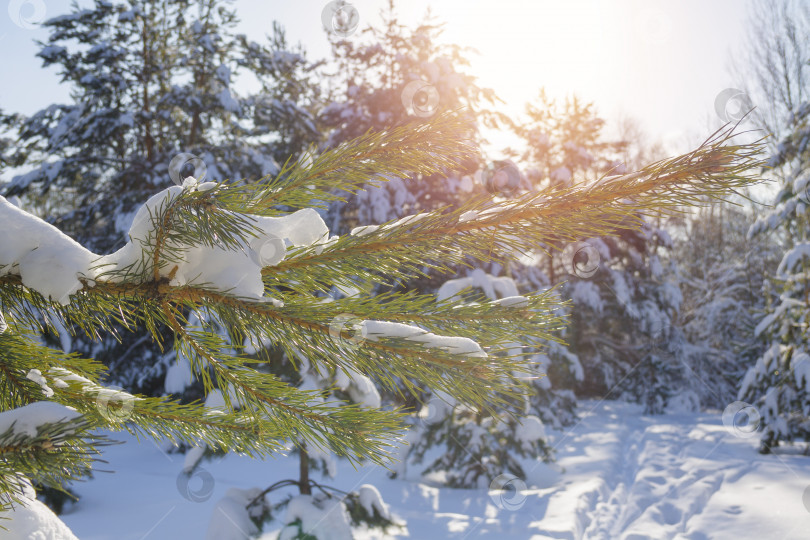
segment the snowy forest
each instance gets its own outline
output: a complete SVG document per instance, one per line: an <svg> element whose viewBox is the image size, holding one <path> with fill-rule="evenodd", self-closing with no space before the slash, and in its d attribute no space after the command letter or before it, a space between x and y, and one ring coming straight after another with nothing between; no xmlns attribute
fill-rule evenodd
<svg viewBox="0 0 810 540"><path fill-rule="evenodd" d="M810 4L799 0L734 2L740 11L724 30L740 45L719 70L726 81L687 116L695 130L675 142L650 127L643 103L628 98L621 115L595 98L600 90L567 79L526 72L499 87L475 68L489 41L458 29L501 4L466 2L467 18L435 15L422 0L267 2L280 13L260 22L261 36L243 29L260 18L257 6L242 0L11 0L1 40L4 64L29 67L18 73L4 66L5 84L23 89L0 100L0 539L192 539L227 540L474 539L611 539L808 538L810 513ZM703 30L682 27L666 13L699 19L686 2L656 12L622 0L600 14L625 6L648 47L679 47ZM536 31L563 37L551 2L506 2L512 20L542 14ZM288 30L303 21L325 44L321 55ZM679 75L685 97L703 76L698 65ZM524 43L526 58L575 54ZM529 89L531 98L516 105L502 95ZM664 96L642 89L652 107L667 108ZM38 87L37 72L50 73L54 88ZM18 40L36 46L35 57L14 49ZM656 77L640 68L614 77ZM599 71L596 60L567 69Z"/></svg>

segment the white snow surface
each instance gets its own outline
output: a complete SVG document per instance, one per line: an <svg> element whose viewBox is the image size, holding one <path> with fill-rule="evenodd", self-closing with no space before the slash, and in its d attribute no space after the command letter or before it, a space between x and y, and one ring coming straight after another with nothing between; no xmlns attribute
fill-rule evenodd
<svg viewBox="0 0 810 540"><path fill-rule="evenodd" d="M379 230L386 231L390 231L398 227L402 227L413 224L424 219L430 215L429 213L418 213L420 214L409 215L387 225L366 225L353 228L350 233L353 236L365 236L373 233Z"/></svg>
<svg viewBox="0 0 810 540"><path fill-rule="evenodd" d="M207 445L203 445L199 446L194 446L186 451L183 466L183 471L187 474L191 474L198 465L204 456Z"/></svg>
<svg viewBox="0 0 810 540"><path fill-rule="evenodd" d="M475 357L486 357L487 355L476 342L468 338L452 336L445 336L434 334L420 328L408 324L385 321L366 320L361 323L362 338L377 341L383 338L399 338L422 343L425 348L438 348L450 353Z"/></svg>
<svg viewBox="0 0 810 540"><path fill-rule="evenodd" d="M23 493L23 505L16 505L13 510L0 511L0 525L6 529L0 529L0 539L5 540L78 540L66 524L62 521L43 503L36 499L36 493L28 481L24 480L21 486Z"/></svg>
<svg viewBox="0 0 810 540"><path fill-rule="evenodd" d="M368 465L357 470L341 459L335 480L313 473L313 479L349 492L364 484L374 485L387 503L394 520L407 522L405 529L390 529L388 534L356 529L357 540L408 538L424 540L587 539L670 539L687 540L776 538L798 540L807 537L810 513L803 500L810 481L810 459L789 451L767 456L757 453L758 438L738 438L724 429L720 412L643 416L639 406L617 402L583 402L578 411L581 421L563 431L544 426L558 461L554 466L523 459L526 488L510 498L520 506L512 511L497 505L499 492L441 488L425 480L413 464L399 479L389 479L385 468ZM93 479L74 486L81 499L62 518L82 540L172 540L180 538L204 538L219 501L233 488L247 490L297 475L296 456L252 460L235 454L204 464L215 481L212 498L201 502L188 501L177 491L176 480L182 464L182 456L163 453L153 442L115 433L125 444L103 448L104 468L116 474L96 473ZM284 524L279 519L266 525L264 539L275 539ZM317 512L309 500L298 499L295 513ZM340 522L340 511L333 516Z"/></svg>
<svg viewBox="0 0 810 540"><path fill-rule="evenodd" d="M371 515L373 515L375 509L382 517L390 519L390 514L388 505L384 502L378 489L374 486L370 484L364 484L358 488L358 496L360 505Z"/></svg>
<svg viewBox="0 0 810 540"><path fill-rule="evenodd" d="M449 280L444 283L438 290L436 294L439 301L455 297L465 289L475 287L481 289L490 300L504 299L510 297L515 297L519 296L518 290L514 280L508 277L497 277L487 273L480 269L475 269L467 277Z"/></svg>
<svg viewBox="0 0 810 540"><path fill-rule="evenodd" d="M8 202L4 197L0 196L0 258L0 276L11 273L20 275L23 285L37 291L46 297L64 304L70 303L68 297L82 287L79 277L86 273L97 256L54 227Z"/></svg>
<svg viewBox="0 0 810 540"><path fill-rule="evenodd" d="M528 299L523 296L511 296L499 299L492 303L505 307L519 308L528 307Z"/></svg>
<svg viewBox="0 0 810 540"><path fill-rule="evenodd" d="M43 395L46 397L52 397L54 394L53 390L48 386L47 381L39 369L32 369L26 374L26 378L38 384L42 389Z"/></svg>
<svg viewBox="0 0 810 540"><path fill-rule="evenodd" d="M335 498L325 499L318 499L314 496L306 495L299 495L292 498L288 505L286 515L284 519L285 523L291 523L296 520L300 520L302 530L321 540L348 540L352 538L349 516L339 499ZM263 535L260 539L291 540L296 537L299 530L295 527L285 527L278 536L272 535Z"/></svg>
<svg viewBox="0 0 810 540"><path fill-rule="evenodd" d="M212 389L208 394L204 402L205 408L209 410L205 414L221 414L228 411L228 407L224 395L220 389ZM184 473L191 474L203 458L208 445L203 442L196 446L191 448L186 452L183 467Z"/></svg>
<svg viewBox="0 0 810 540"><path fill-rule="evenodd" d="M10 273L19 274L24 285L63 305L69 304L69 296L82 288L81 277L93 281L100 273L125 268L141 260L143 255L143 243L155 229L149 214L156 215L161 207L180 195L184 189L208 190L215 186L210 182L199 184L192 178L187 178L182 186L172 186L154 195L136 212L128 233L130 241L115 253L102 256L92 253L53 226L18 208L0 195L0 276ZM285 258L287 246L300 247L329 241L329 230L320 215L313 209L303 209L283 217L247 216L262 232L240 251L221 247L187 246L179 265L167 265L160 273L165 278L174 271L172 285L205 284L214 289L252 298L261 298L264 291L261 275L262 267L275 265Z"/></svg>
<svg viewBox="0 0 810 540"><path fill-rule="evenodd" d="M800 352L792 357L792 363L793 371L797 387L804 387L805 392L810 392L810 355L804 352Z"/></svg>
<svg viewBox="0 0 810 540"><path fill-rule="evenodd" d="M544 438L546 434L545 432L545 428L542 422L537 416L531 415L520 419L520 423L515 431L516 438L522 442L533 442Z"/></svg>
<svg viewBox="0 0 810 540"><path fill-rule="evenodd" d="M797 244L791 249L786 252L777 269L776 274L782 279L786 278L788 274L792 273L797 264L804 258L810 258L810 243L805 242Z"/></svg>
<svg viewBox="0 0 810 540"><path fill-rule="evenodd" d="M72 420L81 416L75 409L51 401L39 401L18 408L0 412L0 435L13 427L15 433L35 437L39 426L46 424Z"/></svg>
<svg viewBox="0 0 810 540"><path fill-rule="evenodd" d="M381 397L376 387L370 378L350 368L346 368L346 371L338 370L335 377L335 383L337 387L347 392L353 402L372 408L379 408L381 405Z"/></svg>
<svg viewBox="0 0 810 540"><path fill-rule="evenodd" d="M270 217L246 215L262 233L238 251L221 247L197 246L187 247L182 260L178 265L169 265L161 270L161 275L166 277L175 272L171 284L177 286L189 284L200 285L205 284L215 290L228 291L236 295L254 298L262 297L264 290L260 272L263 267L276 265L286 257L286 246L304 246L327 240L329 231L320 215L314 209L303 209L283 217ZM179 186L172 186L150 198L137 212L129 232L131 241L114 253L100 258L97 264L109 271L126 267L140 260L142 256L141 241L146 240L154 229L150 214L155 214L161 206L180 195L184 188ZM198 185L197 190L210 189L210 182Z"/></svg>
<svg viewBox="0 0 810 540"><path fill-rule="evenodd" d="M188 385L192 382L192 369L189 361L185 356L178 354L176 359L168 368L164 380L164 388L167 393L182 393Z"/></svg>
<svg viewBox="0 0 810 540"><path fill-rule="evenodd" d="M205 536L206 540L248 540L260 532L250 517L247 506L250 502L261 494L261 490L257 488L248 489L230 488L222 499L217 502L212 513L208 529Z"/></svg>

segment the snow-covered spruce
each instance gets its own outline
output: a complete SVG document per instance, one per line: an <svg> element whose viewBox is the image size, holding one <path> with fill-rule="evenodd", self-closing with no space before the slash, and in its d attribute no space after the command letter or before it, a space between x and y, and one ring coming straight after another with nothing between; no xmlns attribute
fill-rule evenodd
<svg viewBox="0 0 810 540"><path fill-rule="evenodd" d="M506 473L525 479L525 474L520 462L522 458L551 460L551 452L546 440L544 424L539 417L529 414L532 405L528 400L517 408L517 418L506 413L492 415L457 403L449 396L441 392L435 392L420 411L408 436L409 448L403 452L396 475L406 476L408 467L415 468L427 458L431 460L422 467L422 474L434 481L457 488L487 487L499 475ZM515 282L507 277L497 277L475 268L467 277L448 280L437 291L438 300L457 299L477 289L495 304L506 308L526 305L527 299L519 294ZM514 356L525 354L527 364L540 369L548 366L536 362L535 353L526 354L520 344L516 343L509 353ZM538 373L538 380L547 382L543 388L537 387L538 392L548 391L547 379L541 378L546 374Z"/></svg>
<svg viewBox="0 0 810 540"><path fill-rule="evenodd" d="M310 535L321 540L353 540L353 528L359 527L386 529L395 524L389 509L374 485L365 484L347 494L318 483L301 488L301 482L310 482L310 475L321 470L324 476L334 478L337 473L337 457L325 449L309 446L299 446L293 450L300 462L298 468L306 467L306 476L287 481L298 493L290 498L285 498L274 489L264 494L258 487L245 491L232 489L216 505L233 518L225 521L215 510L206 538L242 539L240 524L249 522L254 529L256 519L269 520L277 518L266 509L285 510L280 520L283 527L279 538L296 538L300 535ZM380 395L372 380L352 369L340 370L331 375L319 373L310 363L307 357L299 352L297 356L300 379L299 388L303 390L320 390L324 396L319 400L348 398L350 402L373 408L381 406ZM194 448L186 454L185 471L190 472L203 455L203 448ZM220 403L221 395L212 399L210 393L205 405ZM278 483L285 483L284 479L273 479ZM241 504L237 507L233 502L238 499ZM331 401L335 406L339 406L339 401ZM241 503L248 492L250 497ZM330 395L330 390L336 391L336 395Z"/></svg>
<svg viewBox="0 0 810 540"><path fill-rule="evenodd" d="M576 418L574 412L576 398L571 388L583 379L583 369L577 356L569 351L569 347L557 341L545 341L542 348L532 350L516 348L514 353L525 356L535 378L531 379L533 390L531 397L530 410L544 421L557 428L571 424ZM439 300L457 298L465 289L478 290L495 304L507 307L519 307L525 304L525 297L520 295L517 282L512 278L504 276L497 277L480 269L475 269L466 277L449 280L442 284L436 294ZM537 286L538 282L532 283L524 280L526 286Z"/></svg>
<svg viewBox="0 0 810 540"><path fill-rule="evenodd" d="M538 358L547 365L547 382L557 389L556 402L547 401L539 406L552 410L571 411L574 395L563 396L558 389L576 390L578 397L604 396L608 391L645 404L651 413L666 410L670 398L692 395L689 373L692 360L690 347L675 324L681 300L673 264L664 257L672 242L663 227L646 220L641 228L634 225L601 238L559 239L542 246L519 262L510 261L508 271L524 289L556 286L561 298L570 301L570 326L558 335L568 344L553 344ZM525 143L525 149L520 158L526 169L526 177L534 189L565 190L579 183L591 191L620 179L626 181L639 177L640 172L626 173L651 161L646 141L612 140L604 136L606 122L597 115L594 106L574 96L561 101L552 99L542 91L537 101L526 105L527 119L517 125L516 130ZM563 412L557 420L570 423L574 414ZM557 421L542 416L551 424Z"/></svg>
<svg viewBox="0 0 810 540"><path fill-rule="evenodd" d="M748 235L753 236L775 231L784 239L784 251L774 279L765 288L774 290L776 298L769 302L765 314L755 329L755 335L765 342L765 350L746 374L742 382L738 398L754 405L761 416L762 430L761 451L766 453L783 442L810 441L810 350L807 339L807 329L810 324L810 313L807 303L810 286L810 178L805 169L810 157L804 144L810 124L810 108L805 104L800 109L801 114L794 115L789 134L780 143L778 152L771 158L770 165L785 172L785 177L775 197L773 208L752 225Z"/></svg>
<svg viewBox="0 0 810 540"><path fill-rule="evenodd" d="M579 396L601 397L608 393L644 404L648 413L660 413L667 409L670 399L685 393L693 394L690 367L693 352L676 323L682 300L675 269L666 267L661 253L673 246L667 231L645 221L640 229L626 229L611 237L589 239L582 243L582 251L590 250L587 257L596 261L592 273L565 269L568 255L563 251L550 262L566 281L562 290L563 297L572 299L571 325L566 334L570 339L569 350L575 350L583 369L583 379L575 384ZM699 398L686 401L697 407Z"/></svg>
<svg viewBox="0 0 810 540"><path fill-rule="evenodd" d="M686 357L692 378L701 384L692 385L692 393L696 394L702 407L723 410L737 399L741 381L745 373L764 353L767 345L755 331L765 306L774 300L763 286L774 273L781 254L778 242L768 234L758 234L749 239L747 232L753 220L752 212L731 204L722 204L712 208L700 208L678 236L673 254L678 263L678 278L684 298L679 316L688 346Z"/></svg>
<svg viewBox="0 0 810 540"><path fill-rule="evenodd" d="M93 253L111 253L124 244L123 238L143 200L189 175L214 182L254 181L279 174L281 164L322 140L322 128L315 114L321 106L321 75L300 46L288 42L282 25L274 22L263 38L254 41L236 32L237 11L226 2L215 0L205 15L190 3L170 1L157 10L152 0L128 0L124 2L98 2L55 9L42 23L43 39L36 52L43 64L64 74L64 84L70 87L70 98L25 115L3 114L4 125L15 132L16 142L2 148L6 158L22 159L18 173L11 171L0 191L13 204L46 193L50 202L47 220ZM112 383L148 394L159 392L170 358L152 349L144 331L121 332L119 339L92 340L81 334L74 337L73 350L85 357L101 356L109 359ZM245 75L264 82L254 89L237 88L234 82ZM53 297L58 301L69 287L56 283ZM148 96L149 110L144 112L144 96Z"/></svg>

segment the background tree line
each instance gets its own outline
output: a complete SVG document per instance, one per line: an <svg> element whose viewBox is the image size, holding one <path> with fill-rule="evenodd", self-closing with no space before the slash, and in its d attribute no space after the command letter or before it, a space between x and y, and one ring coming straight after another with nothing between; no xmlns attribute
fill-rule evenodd
<svg viewBox="0 0 810 540"><path fill-rule="evenodd" d="M441 42L441 24L429 18L412 29L401 24L391 0L379 24L348 36L330 27L331 58L310 60L302 47L290 45L279 23L262 43L235 33L236 11L224 0L168 0L160 4L139 0L113 3L99 1L44 23L51 35L38 52L44 66L58 66L61 82L71 86L71 103L51 105L28 117L6 112L0 158L3 196L12 197L92 250L107 254L121 247L140 203L188 175L237 186L288 173L287 163L305 163L363 134L448 114L464 126L463 136L474 152L450 171L389 177L356 192L342 191L320 213L333 234L346 234L446 206L458 208L483 193L508 202L539 189L553 189L562 196L576 184L634 172L665 154L630 122L618 126L612 138L594 105L575 95L553 100L541 90L520 119L504 116L494 90L480 87L469 70L469 50ZM577 398L611 397L641 402L649 413L724 408L739 398L754 406L762 416L764 452L783 442L810 438L810 372L806 342L808 303L807 143L806 68L810 17L803 4L787 2L767 11L740 71L750 83L746 91L758 106L754 122L770 131L771 170L762 172L779 183L776 205L768 211L743 199L684 212L666 220L629 215L626 226L610 237L578 238L561 231L517 261L513 253L495 254L486 264L462 253L455 262L455 281L425 266L417 276L373 285L377 296L412 290L473 304L551 290L565 300L571 324L537 348L516 346L511 353L536 369L531 396L511 403L514 412L533 420L523 425L508 415L472 409L426 387L408 397L359 374L323 373L269 341L253 351L263 368L291 384L371 407L402 406L412 414L411 450L402 455L402 468L431 459L430 448L446 448L442 458L424 464L427 470L448 470L447 484L472 488L504 469L521 476L520 457L554 458L541 426L563 427L576 421ZM210 398L201 382L192 380L189 360L173 348L158 352L145 331L94 341L57 329L43 338L66 351L100 359L110 371L109 383L149 396L174 395L184 403ZM318 468L328 472L333 456L299 444L302 478ZM522 143L495 156L484 138L490 129L510 130ZM351 298L368 285L360 280L317 293L326 298ZM254 92L240 93L234 83L241 76L259 81ZM202 447L186 455L190 472L210 450ZM158 329L170 341L171 328Z"/></svg>

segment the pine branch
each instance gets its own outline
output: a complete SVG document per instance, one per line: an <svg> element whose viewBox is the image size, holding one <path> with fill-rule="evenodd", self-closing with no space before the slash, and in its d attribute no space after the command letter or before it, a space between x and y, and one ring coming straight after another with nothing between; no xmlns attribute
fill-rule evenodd
<svg viewBox="0 0 810 540"><path fill-rule="evenodd" d="M362 454L358 447L376 440L380 455L368 457L376 463L385 463L388 452L385 448L393 447L398 433L398 414L384 411L361 411L356 407L335 407L330 403L322 403L317 392L303 392L289 386L270 375L244 370L236 359L226 357L228 370L218 380L223 388L228 386L262 396L270 407L218 412L214 415L200 403L180 404L165 397L151 398L108 389L77 373L98 378L105 369L98 363L55 351L7 331L0 335L0 370L7 376L2 382L4 391L0 396L0 410L10 410L43 399L43 387L25 376L34 365L40 371L49 389L53 391L52 400L79 411L93 427L114 430L124 429L135 435L191 445L203 442L217 450L243 453L253 456L266 456L282 450L284 441L297 436L351 459ZM253 401L240 402L248 408ZM306 425L302 428L298 423L299 419Z"/></svg>
<svg viewBox="0 0 810 540"><path fill-rule="evenodd" d="M562 190L552 187L527 193L515 199L497 202L485 197L476 198L456 209L446 208L359 231L354 235L343 237L325 247L299 249L275 266L263 269L268 287L277 287L290 282L300 289L328 290L332 285L355 286L380 281L380 275L391 281L425 274L425 268L443 273L456 266L470 266L470 259L488 262L507 254L528 254L543 246L562 247L562 243L593 237L613 235L624 229L640 226L645 217L676 213L686 206L704 206L710 200L724 201L738 189L762 181L755 173L765 162L759 157L763 143L730 144L736 126L728 126L714 134L693 152L652 164L633 174L613 177L604 176L592 185L578 185Z"/></svg>
<svg viewBox="0 0 810 540"><path fill-rule="evenodd" d="M40 424L34 434L20 431L13 425L0 435L0 510L4 510L10 506L23 503L21 497L23 493L22 486L26 477L49 487L63 491L69 482L81 480L90 474L93 462L99 461L99 448L113 443L105 437L89 434L93 425L81 418Z"/></svg>
<svg viewBox="0 0 810 540"><path fill-rule="evenodd" d="M458 112L446 112L427 122L414 122L379 132L370 132L317 155L311 150L296 162L288 162L276 177L260 184L261 189L250 196L250 204L240 206L245 211L261 215L277 213L276 207L285 206L290 208L325 207L331 201L344 200L345 194L355 193L368 185L379 185L389 178L427 176L453 170L476 154L467 130L468 126L458 119Z"/></svg>
<svg viewBox="0 0 810 540"><path fill-rule="evenodd" d="M287 248L283 261L262 268L267 297L246 298L208 282L175 283L174 275L192 248L201 246L245 257L253 240L263 235L256 216L278 214L277 207L312 205L311 197L334 201L333 187L349 192L386 175L427 174L450 168L466 151L456 119L443 116L428 123L365 136L314 159L311 164L290 164L275 181L239 186L209 184L170 188L140 212L139 235L124 249L136 249L137 258L122 267L89 269L67 306L51 301L24 285L15 268L0 278L0 305L14 335L52 327L54 317L71 332L81 331L93 340L126 329L145 328L162 349L161 327L173 330L177 352L187 358L207 391L220 388L232 410L212 417L197 404L181 405L165 400L132 396L130 416L132 432L177 441L201 440L214 447L264 455L284 437L331 449L340 455L383 462L396 438L397 413L325 404L318 393L301 391L259 370L261 361L239 354L246 340L257 347L268 340L279 344L291 359L303 352L316 367L364 373L393 391L418 394L426 385L493 414L528 392L520 377L532 369L511 352L519 345L537 346L563 324L552 292L526 297L510 307L483 301L466 306L457 301L433 302L429 297L410 294L351 298L329 302L315 295L334 286L378 283L471 263L558 246L561 241L615 233L648 215L720 197L758 180L748 172L760 166L757 145L731 145L734 127L718 132L692 153L653 164L632 175L604 177L594 184L529 193L505 202L478 197L455 209L448 208L357 231L353 235ZM54 398L83 412L97 425L111 425L90 401L104 390L95 383L102 372L95 363L44 351L33 363L50 382L65 368L84 378L54 389ZM33 399L41 388L17 374L7 379L23 401ZM207 328L189 328L188 313L195 313ZM23 351L3 363L14 375ZM226 330L224 338L211 330L214 322ZM474 342L464 338L479 339L487 351Z"/></svg>

